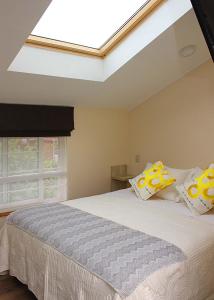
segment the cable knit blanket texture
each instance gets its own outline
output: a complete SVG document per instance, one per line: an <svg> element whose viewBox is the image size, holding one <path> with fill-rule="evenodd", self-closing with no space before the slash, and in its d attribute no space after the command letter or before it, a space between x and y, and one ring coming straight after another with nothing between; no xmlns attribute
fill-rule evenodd
<svg viewBox="0 0 214 300"><path fill-rule="evenodd" d="M7 223L14 225L43 242L51 246L64 255L77 263L90 272L94 274L110 285L122 298L129 296L141 282L154 272L171 264L185 260L185 256L179 248L172 244L160 239L100 217L94 215L81 210L57 203L55 204L45 204L31 208L23 209L15 212L8 217Z"/></svg>

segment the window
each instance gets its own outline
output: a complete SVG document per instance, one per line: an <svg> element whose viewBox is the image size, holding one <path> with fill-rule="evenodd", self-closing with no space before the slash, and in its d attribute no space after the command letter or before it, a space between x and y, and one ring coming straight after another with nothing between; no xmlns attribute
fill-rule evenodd
<svg viewBox="0 0 214 300"><path fill-rule="evenodd" d="M67 191L66 188L66 154L65 139L56 137L44 138L33 138L0 138L0 209L12 209L15 207L41 202L61 201L66 200Z"/></svg>
<svg viewBox="0 0 214 300"><path fill-rule="evenodd" d="M46 11L43 15L31 34L41 36L53 39L91 47L95 48L99 48L133 15L141 6L147 2L147 0L110 0L106 1L94 0L87 1L83 0L53 0Z"/></svg>
<svg viewBox="0 0 214 300"><path fill-rule="evenodd" d="M117 43L163 0L110 0L106 1L94 0L87 1L83 0L53 0L28 38L27 43L50 47L54 48L79 52L99 56L103 56Z"/></svg>

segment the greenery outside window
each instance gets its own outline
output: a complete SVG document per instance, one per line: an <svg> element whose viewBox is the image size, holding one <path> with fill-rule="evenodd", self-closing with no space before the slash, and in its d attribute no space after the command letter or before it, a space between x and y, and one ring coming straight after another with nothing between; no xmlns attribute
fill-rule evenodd
<svg viewBox="0 0 214 300"><path fill-rule="evenodd" d="M66 151L65 138L53 137L38 138L34 137L29 138L0 138L0 210L11 210L20 206L43 202L62 201L66 200L67 196L66 169Z"/></svg>

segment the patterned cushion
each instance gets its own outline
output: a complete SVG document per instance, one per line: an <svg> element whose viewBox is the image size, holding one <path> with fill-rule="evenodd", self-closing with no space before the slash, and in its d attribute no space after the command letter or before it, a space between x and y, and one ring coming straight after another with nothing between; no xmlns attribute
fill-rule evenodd
<svg viewBox="0 0 214 300"><path fill-rule="evenodd" d="M176 181L175 180L174 178L170 176L169 172L165 167L161 161L154 163L150 168L145 170L140 174L134 178L129 180L130 183L134 189L138 197L144 200L148 199L159 191L172 184Z"/></svg>
<svg viewBox="0 0 214 300"><path fill-rule="evenodd" d="M179 185L185 182L189 175L194 169L177 169L166 166L164 167L168 170L172 177L176 178L176 182L171 185L160 191L156 194L157 197L162 199L169 200L176 202L179 202L183 201L182 198L176 189L176 185ZM146 166L146 169L149 169L152 165L152 163L148 162Z"/></svg>
<svg viewBox="0 0 214 300"><path fill-rule="evenodd" d="M212 164L204 171L199 172L196 168L189 177L183 184L176 186L178 191L192 212L197 215L206 213L214 207L214 164Z"/></svg>

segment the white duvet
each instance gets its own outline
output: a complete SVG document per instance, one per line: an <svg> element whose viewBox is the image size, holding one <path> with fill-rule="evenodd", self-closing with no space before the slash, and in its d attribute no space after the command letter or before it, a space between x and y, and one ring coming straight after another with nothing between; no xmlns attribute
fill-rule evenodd
<svg viewBox="0 0 214 300"><path fill-rule="evenodd" d="M181 248L187 256L187 260L159 270L142 282L126 300L209 300L214 299L214 216L211 212L208 216L192 217L184 204L158 199L144 201L138 200L132 190L128 189L107 194L63 202L66 204L114 221L129 227L166 240ZM107 284L67 258L52 248L11 225L5 225L0 233L0 272L10 269L10 274L15 276L29 287L39 300L121 300L120 296Z"/></svg>

